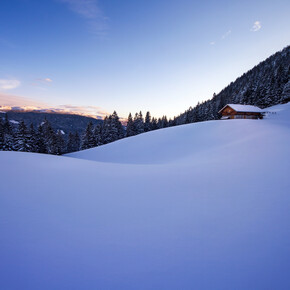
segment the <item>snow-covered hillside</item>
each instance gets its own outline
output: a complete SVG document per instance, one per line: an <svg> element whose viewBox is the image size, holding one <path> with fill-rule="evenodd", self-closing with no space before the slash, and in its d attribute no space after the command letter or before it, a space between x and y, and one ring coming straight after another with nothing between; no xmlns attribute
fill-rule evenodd
<svg viewBox="0 0 290 290"><path fill-rule="evenodd" d="M290 289L290 178L290 104L273 106L264 120L233 120L204 122L160 130L124 139L107 145L61 157L29 153L9 152L0 152L0 289Z"/></svg>

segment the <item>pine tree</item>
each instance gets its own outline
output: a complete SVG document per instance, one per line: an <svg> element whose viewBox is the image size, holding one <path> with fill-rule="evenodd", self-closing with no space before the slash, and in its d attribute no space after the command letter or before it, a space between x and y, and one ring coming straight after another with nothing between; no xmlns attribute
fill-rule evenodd
<svg viewBox="0 0 290 290"><path fill-rule="evenodd" d="M0 116L0 150L3 150L4 148L4 128L2 119Z"/></svg>
<svg viewBox="0 0 290 290"><path fill-rule="evenodd" d="M67 154L68 153L74 152L74 137L73 133L69 132L67 143L66 150Z"/></svg>
<svg viewBox="0 0 290 290"><path fill-rule="evenodd" d="M101 124L97 124L94 129L94 137L96 145L97 146L103 145L104 143L103 144L102 133L102 126Z"/></svg>
<svg viewBox="0 0 290 290"><path fill-rule="evenodd" d="M167 116L163 116L162 119L162 128L164 128L168 127L168 123Z"/></svg>
<svg viewBox="0 0 290 290"><path fill-rule="evenodd" d="M283 89L282 95L281 98L281 103L286 103L290 101L290 79L285 85Z"/></svg>
<svg viewBox="0 0 290 290"><path fill-rule="evenodd" d="M118 115L115 110L112 115L112 137L113 141L124 138L124 130L122 124L119 119Z"/></svg>
<svg viewBox="0 0 290 290"><path fill-rule="evenodd" d="M14 133L11 125L8 119L8 115L6 112L5 116L5 120L3 125L4 137L4 145L3 150L8 151L13 151L14 149Z"/></svg>
<svg viewBox="0 0 290 290"><path fill-rule="evenodd" d="M127 119L126 133L126 137L128 137L136 135L136 132L134 123L131 113L129 113L128 120Z"/></svg>
<svg viewBox="0 0 290 290"><path fill-rule="evenodd" d="M105 118L103 122L102 131L102 140L103 144L107 144L115 140L113 139L112 134L112 117L110 114L109 118L107 115Z"/></svg>
<svg viewBox="0 0 290 290"><path fill-rule="evenodd" d="M52 127L47 119L45 118L44 122L42 123L44 139L44 143L46 148L46 153L51 154L57 154L58 151L57 146L57 140L56 135Z"/></svg>
<svg viewBox="0 0 290 290"><path fill-rule="evenodd" d="M68 138L66 149L67 154L68 153L75 152L80 150L80 138L78 132L77 132L74 134L70 132Z"/></svg>
<svg viewBox="0 0 290 290"><path fill-rule="evenodd" d="M21 121L18 126L18 129L16 133L15 140L15 145L14 147L16 151L27 152L29 151L28 138L28 131L24 121Z"/></svg>
<svg viewBox="0 0 290 290"><path fill-rule="evenodd" d="M45 139L43 126L41 125L39 125L36 135L35 152L40 153L48 153L47 150L45 143Z"/></svg>
<svg viewBox="0 0 290 290"><path fill-rule="evenodd" d="M32 125L31 123L29 130L28 129L27 141L28 151L31 152L37 152L37 135L34 129L33 123Z"/></svg>
<svg viewBox="0 0 290 290"><path fill-rule="evenodd" d="M149 110L146 114L145 119L144 128L144 132L147 132L152 130L151 125L151 116Z"/></svg>
<svg viewBox="0 0 290 290"><path fill-rule="evenodd" d="M136 112L134 119L134 125L136 132L136 134L139 134L144 133L144 121L143 116L141 110L138 115Z"/></svg>
<svg viewBox="0 0 290 290"><path fill-rule="evenodd" d="M89 149L95 146L95 142L93 130L93 123L90 121L87 126L85 132L83 134L81 141L81 150Z"/></svg>
<svg viewBox="0 0 290 290"><path fill-rule="evenodd" d="M53 131L51 133L51 137L50 142L48 148L48 153L51 154L55 155L59 155L59 151L58 140L57 134Z"/></svg>
<svg viewBox="0 0 290 290"><path fill-rule="evenodd" d="M158 129L157 123L157 119L153 117L151 123L151 130L155 130Z"/></svg>
<svg viewBox="0 0 290 290"><path fill-rule="evenodd" d="M63 138L63 134L59 129L55 135L56 140L55 143L55 151L56 149L55 154L58 155L63 155L61 154L65 153L65 143Z"/></svg>
<svg viewBox="0 0 290 290"><path fill-rule="evenodd" d="M80 149L80 143L81 143L79 134L78 133L77 131L74 135L74 151L79 151Z"/></svg>

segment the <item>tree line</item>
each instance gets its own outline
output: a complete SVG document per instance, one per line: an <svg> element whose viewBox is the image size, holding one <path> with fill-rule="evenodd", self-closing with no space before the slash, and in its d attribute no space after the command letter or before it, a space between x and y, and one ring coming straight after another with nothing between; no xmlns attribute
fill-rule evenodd
<svg viewBox="0 0 290 290"><path fill-rule="evenodd" d="M32 123L29 127L23 122L25 121L20 121L16 127L11 125L11 123L8 119L8 115L6 113L3 121L0 117L0 150L7 151L12 151L31 152L52 154L56 155L60 155L64 153L65 145L63 134L60 130L54 131L50 124L46 119L35 129Z"/></svg>
<svg viewBox="0 0 290 290"><path fill-rule="evenodd" d="M133 119L131 112L129 115L127 121L126 126L122 125L115 110L112 115L105 117L105 118L102 124L97 124L95 127L90 121L85 131L82 135L81 140L80 150L89 149L95 147L113 142L120 139L133 136L150 131L168 127L173 125L172 120L168 120L166 116L164 116L161 118L152 118L150 112L147 112L144 119L142 112L137 113L136 112Z"/></svg>
<svg viewBox="0 0 290 290"><path fill-rule="evenodd" d="M82 134L74 133L71 132L66 136L62 130L54 130L49 121L45 118L41 124L36 129L33 125L27 126L24 121L20 121L16 126L10 122L6 113L4 119L0 118L0 150L5 151L12 151L31 152L58 155L69 153L91 148L110 143L123 138L132 136L158 129L164 128L170 126L171 120L168 121L166 115L159 119L151 118L150 112L146 113L145 120L143 117L142 112L136 113L134 118L129 113L127 125L123 126L115 110L113 114L105 117L103 122L94 126L92 122L90 121Z"/></svg>

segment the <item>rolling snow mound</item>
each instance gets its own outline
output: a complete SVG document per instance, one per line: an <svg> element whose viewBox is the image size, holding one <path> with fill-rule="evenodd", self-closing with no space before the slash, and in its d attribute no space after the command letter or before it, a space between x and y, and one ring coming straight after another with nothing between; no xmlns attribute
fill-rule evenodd
<svg viewBox="0 0 290 290"><path fill-rule="evenodd" d="M265 120L237 120L215 121L192 124L160 130L128 138L100 147L64 156L52 156L39 154L15 152L0 152L0 289L219 289L290 289L289 269L290 265L290 178L290 103L269 108Z"/></svg>

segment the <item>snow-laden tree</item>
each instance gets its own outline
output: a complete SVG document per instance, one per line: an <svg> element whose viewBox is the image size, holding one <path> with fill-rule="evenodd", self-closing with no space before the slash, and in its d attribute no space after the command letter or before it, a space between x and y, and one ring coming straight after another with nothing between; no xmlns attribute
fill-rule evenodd
<svg viewBox="0 0 290 290"><path fill-rule="evenodd" d="M41 153L48 153L47 150L45 142L44 130L42 125L39 125L36 134L36 141L35 148L36 152Z"/></svg>
<svg viewBox="0 0 290 290"><path fill-rule="evenodd" d="M63 155L61 154L65 153L65 143L63 138L63 134L62 131L58 130L55 135L56 140L55 143L56 141L55 148L56 150L54 154L59 155Z"/></svg>
<svg viewBox="0 0 290 290"><path fill-rule="evenodd" d="M11 151L15 150L14 143L14 132L12 127L8 119L8 116L6 112L5 116L5 120L3 125L4 137L4 145L3 150L7 151Z"/></svg>
<svg viewBox="0 0 290 290"><path fill-rule="evenodd" d="M25 121L21 121L18 126L18 128L15 135L15 140L14 147L16 151L28 152L29 151L28 136L28 130L24 122Z"/></svg>
<svg viewBox="0 0 290 290"><path fill-rule="evenodd" d="M85 132L83 134L81 139L81 143L80 148L81 150L88 149L92 148L96 146L93 129L93 123L90 121L87 126Z"/></svg>
<svg viewBox="0 0 290 290"><path fill-rule="evenodd" d="M0 118L0 150L3 150L4 148L4 130L2 118Z"/></svg>
<svg viewBox="0 0 290 290"><path fill-rule="evenodd" d="M144 133L144 121L143 116L141 110L138 115L138 113L135 114L134 121L134 125L136 133L136 135L143 133Z"/></svg>
<svg viewBox="0 0 290 290"><path fill-rule="evenodd" d="M127 119L126 133L126 137L128 137L136 135L136 131L135 126L131 113L129 113L128 120Z"/></svg>
<svg viewBox="0 0 290 290"><path fill-rule="evenodd" d="M94 137L96 145L97 146L103 145L102 132L102 126L101 124L97 124L94 129Z"/></svg>
<svg viewBox="0 0 290 290"><path fill-rule="evenodd" d="M148 111L145 116L144 128L144 132L147 132L152 130L151 117L151 115L149 111Z"/></svg>

